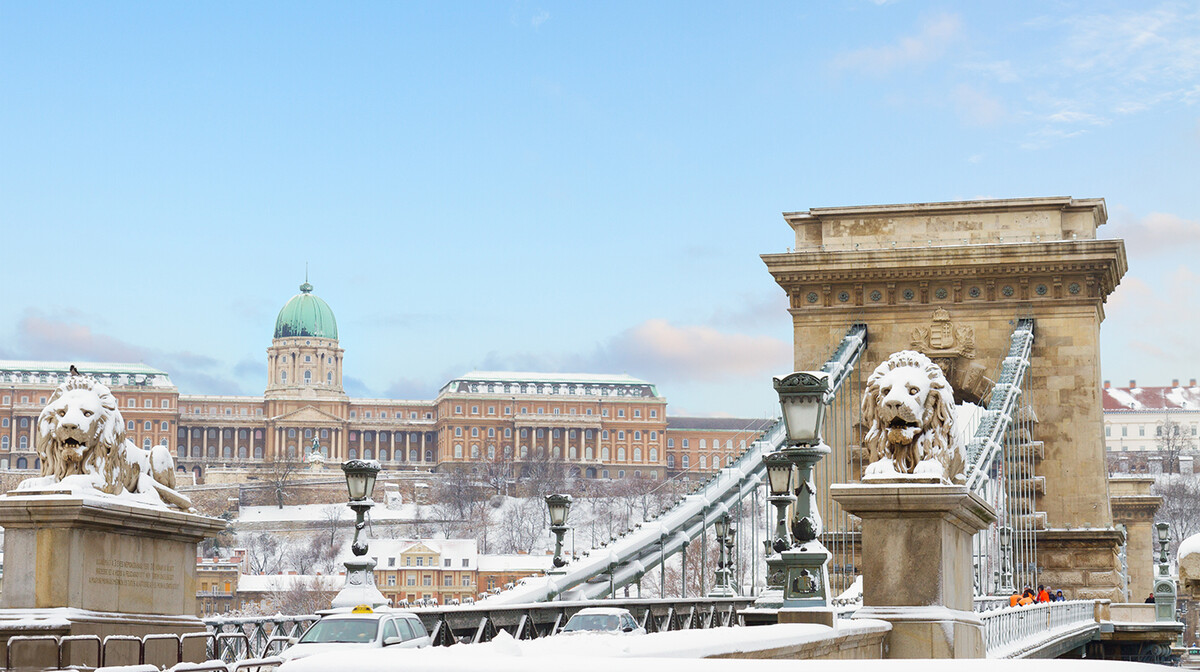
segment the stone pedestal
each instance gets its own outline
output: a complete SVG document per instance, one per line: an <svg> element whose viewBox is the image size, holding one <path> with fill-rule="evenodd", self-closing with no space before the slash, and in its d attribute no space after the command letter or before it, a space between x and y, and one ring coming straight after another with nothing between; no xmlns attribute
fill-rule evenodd
<svg viewBox="0 0 1200 672"><path fill-rule="evenodd" d="M1054 529L1040 530L1035 533L1038 563L1042 568L1038 582L1063 590L1066 599L1107 599L1117 603L1126 601L1119 555L1121 546L1125 541L1125 534L1114 528L1085 528L1081 529ZM1144 594L1133 593L1129 600L1135 602L1144 600L1149 589ZM1128 557L1132 577L1134 564L1140 560L1131 553ZM1148 550L1135 546L1130 549L1134 553L1144 553ZM1145 567L1147 575L1153 567Z"/></svg>
<svg viewBox="0 0 1200 672"><path fill-rule="evenodd" d="M973 609L972 536L996 520L995 510L964 486L899 483L831 485L831 496L848 512L862 519L862 565L864 605L854 617L887 620L894 626L887 640L887 658L978 658L984 656L983 626Z"/></svg>
<svg viewBox="0 0 1200 672"><path fill-rule="evenodd" d="M19 491L0 498L0 524L4 529L5 578L0 601L0 640L35 629L41 634L69 635L92 634L100 636L198 632L205 630L196 614L196 543L225 529L225 521L177 511L129 504L114 499L82 497L68 494L28 494ZM107 665L138 663L136 646L122 643L111 647ZM176 646L159 643L147 647L150 663L170 665L175 663ZM29 659L39 648L22 644L14 650L14 663L22 665L54 664L54 660ZM72 654L64 663L96 665L94 650L74 647L80 658ZM191 648L189 657L202 657L199 640Z"/></svg>

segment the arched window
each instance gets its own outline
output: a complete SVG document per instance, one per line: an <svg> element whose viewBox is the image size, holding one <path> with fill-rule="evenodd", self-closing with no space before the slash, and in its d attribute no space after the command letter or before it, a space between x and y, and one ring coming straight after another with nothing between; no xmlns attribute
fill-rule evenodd
<svg viewBox="0 0 1200 672"><path fill-rule="evenodd" d="M296 436L296 431L294 428L290 428L292 429L289 429L287 434L288 438L295 438Z"/></svg>
<svg viewBox="0 0 1200 672"><path fill-rule="evenodd" d="M28 436L21 436L18 440L18 448L23 451L28 449Z"/></svg>
<svg viewBox="0 0 1200 672"><path fill-rule="evenodd" d="M287 448L287 458L296 458L296 445L288 445Z"/></svg>
<svg viewBox="0 0 1200 672"><path fill-rule="evenodd" d="M10 446L10 441L9 436L5 435L5 436L0 437L0 450L8 450Z"/></svg>
<svg viewBox="0 0 1200 672"><path fill-rule="evenodd" d="M624 447L619 447L617 451L617 461L624 462L626 458L626 453Z"/></svg>
<svg viewBox="0 0 1200 672"><path fill-rule="evenodd" d="M480 455L479 450L479 445L472 445L470 449L471 458L478 459Z"/></svg>
<svg viewBox="0 0 1200 672"><path fill-rule="evenodd" d="M635 431L634 434L633 439L636 440L641 440L641 432L639 431Z"/></svg>
<svg viewBox="0 0 1200 672"><path fill-rule="evenodd" d="M244 429L242 429L238 431L238 437L239 439L243 439L247 438L247 431Z"/></svg>
<svg viewBox="0 0 1200 672"><path fill-rule="evenodd" d="M288 372L280 370L280 382L286 384L287 380L287 373Z"/></svg>
<svg viewBox="0 0 1200 672"><path fill-rule="evenodd" d="M601 461L608 461L610 453L608 447L603 447L601 451Z"/></svg>
<svg viewBox="0 0 1200 672"><path fill-rule="evenodd" d="M706 440L704 439L700 439L700 446L699 446L702 450L706 448Z"/></svg>
<svg viewBox="0 0 1200 672"><path fill-rule="evenodd" d="M193 474L194 478L198 479L202 476L202 471L200 466L194 466L193 469Z"/></svg>
<svg viewBox="0 0 1200 672"><path fill-rule="evenodd" d="M574 445L569 448L569 459L573 460L577 460L577 449Z"/></svg>
<svg viewBox="0 0 1200 672"><path fill-rule="evenodd" d="M327 382L328 384L332 384L332 372L328 372L327 375Z"/></svg>
<svg viewBox="0 0 1200 672"><path fill-rule="evenodd" d="M238 457L242 459L247 458L248 454L247 448L243 445L238 447Z"/></svg>
<svg viewBox="0 0 1200 672"><path fill-rule="evenodd" d="M231 458L233 455L233 450L232 446L224 446L223 451L223 458ZM148 443L148 438L147 441Z"/></svg>
<svg viewBox="0 0 1200 672"><path fill-rule="evenodd" d="M585 448L584 459L587 460L593 460L593 448L589 446Z"/></svg>
<svg viewBox="0 0 1200 672"><path fill-rule="evenodd" d="M690 456L687 454L683 454L681 457L681 465L682 469L689 469L689 461Z"/></svg>
<svg viewBox="0 0 1200 672"><path fill-rule="evenodd" d="M675 459L673 454L667 454L667 468L674 469L675 465Z"/></svg>
<svg viewBox="0 0 1200 672"><path fill-rule="evenodd" d="M365 447L363 453L363 459L368 460L374 459L373 449L370 447Z"/></svg>
<svg viewBox="0 0 1200 672"><path fill-rule="evenodd" d="M253 450L253 454L255 459L263 459L263 448L260 444L259 446L255 446Z"/></svg>
<svg viewBox="0 0 1200 672"><path fill-rule="evenodd" d="M642 462L642 451L640 447L634 447L633 450L633 462Z"/></svg>
<svg viewBox="0 0 1200 672"><path fill-rule="evenodd" d="M305 384L311 384L312 374L310 370L304 370L304 380Z"/></svg>
<svg viewBox="0 0 1200 672"><path fill-rule="evenodd" d="M520 448L520 458L524 459L528 458L528 446L523 444Z"/></svg>
<svg viewBox="0 0 1200 672"><path fill-rule="evenodd" d="M560 446L554 446L553 449L554 457L557 459L561 459L562 455L562 450Z"/></svg>
<svg viewBox="0 0 1200 672"><path fill-rule="evenodd" d="M379 459L382 461L389 461L389 450L386 448L380 448Z"/></svg>
<svg viewBox="0 0 1200 672"><path fill-rule="evenodd" d="M348 459L352 460L357 459L358 453L356 448L350 448L348 452Z"/></svg>
<svg viewBox="0 0 1200 672"><path fill-rule="evenodd" d="M461 459L463 456L463 449L462 444L455 444L454 449L454 457L457 459Z"/></svg>
<svg viewBox="0 0 1200 672"><path fill-rule="evenodd" d="M187 449L183 446L179 446L177 449L177 457L182 459L187 457Z"/></svg>
<svg viewBox="0 0 1200 672"><path fill-rule="evenodd" d="M307 439L312 437L312 429L309 428L304 430L304 437Z"/></svg>
<svg viewBox="0 0 1200 672"><path fill-rule="evenodd" d="M201 450L202 450L200 446L191 446L191 457L197 459L201 457Z"/></svg>
<svg viewBox="0 0 1200 672"><path fill-rule="evenodd" d="M703 469L707 468L707 455L699 455L699 469Z"/></svg>
<svg viewBox="0 0 1200 672"><path fill-rule="evenodd" d="M656 448L649 448L649 462L653 463L657 463L657 452Z"/></svg>
<svg viewBox="0 0 1200 672"><path fill-rule="evenodd" d="M24 457L18 457L17 462L17 469L27 469L27 459Z"/></svg>
<svg viewBox="0 0 1200 672"><path fill-rule="evenodd" d="M136 426L134 421L132 420L128 420L126 424L127 424L127 430L130 431L134 431Z"/></svg>
<svg viewBox="0 0 1200 672"><path fill-rule="evenodd" d="M425 452L425 459L428 463L433 461L433 450L428 448Z"/></svg>
<svg viewBox="0 0 1200 672"><path fill-rule="evenodd" d="M487 448L487 455L489 460L495 460L495 446L490 444Z"/></svg>
<svg viewBox="0 0 1200 672"><path fill-rule="evenodd" d="M419 460L419 449L410 449L409 454L409 461L415 462Z"/></svg>

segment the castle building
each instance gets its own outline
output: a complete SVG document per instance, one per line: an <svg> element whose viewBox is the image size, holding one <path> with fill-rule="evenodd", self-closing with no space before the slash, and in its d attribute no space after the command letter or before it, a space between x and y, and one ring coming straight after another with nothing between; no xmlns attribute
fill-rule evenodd
<svg viewBox="0 0 1200 672"><path fill-rule="evenodd" d="M77 363L78 369L110 387L120 404L128 438L138 446L166 445L174 452L178 470L192 473L200 482L209 468L251 468L282 460L299 460L316 451L331 462L358 458L379 460L384 469L443 469L483 462L511 462L514 478L546 460L561 460L574 476L587 478L664 477L670 475L709 472L727 464L771 423L755 419L667 418L667 401L653 384L628 375L475 371L447 382L433 400L353 399L343 389L344 356L333 311L306 281L279 311L267 355L268 379L262 397L182 394L166 372L140 364ZM40 466L35 450L37 417L56 386L67 378L70 362L0 361L0 469L36 469Z"/></svg>

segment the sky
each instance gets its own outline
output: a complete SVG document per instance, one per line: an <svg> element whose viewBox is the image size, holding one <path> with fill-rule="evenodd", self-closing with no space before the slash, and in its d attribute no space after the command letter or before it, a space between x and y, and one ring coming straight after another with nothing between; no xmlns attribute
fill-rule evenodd
<svg viewBox="0 0 1200 672"><path fill-rule="evenodd" d="M1200 376L1200 179L1200 2L929 2L848 0L840 3L522 2L0 3L0 358L142 362L168 371L184 394L262 394L273 319L306 277L336 313L345 359L345 387L354 396L430 400L445 381L475 369L625 373L655 382L673 414L765 416L779 411L769 378L793 369L787 302L758 255L787 251L794 239L780 213L817 207L1039 196L1105 197L1110 217L1099 236L1126 239L1130 269L1107 304L1102 334L1102 376L1119 384L1163 385Z"/></svg>

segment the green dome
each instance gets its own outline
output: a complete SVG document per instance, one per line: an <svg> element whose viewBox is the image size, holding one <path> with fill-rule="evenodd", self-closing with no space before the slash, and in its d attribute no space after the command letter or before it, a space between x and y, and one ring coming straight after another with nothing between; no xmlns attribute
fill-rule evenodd
<svg viewBox="0 0 1200 672"><path fill-rule="evenodd" d="M332 311L325 301L311 293L313 286L306 282L300 286L301 293L294 296L285 304L277 317L274 334L274 338L296 337L311 337L337 339L338 335L336 321Z"/></svg>

